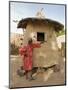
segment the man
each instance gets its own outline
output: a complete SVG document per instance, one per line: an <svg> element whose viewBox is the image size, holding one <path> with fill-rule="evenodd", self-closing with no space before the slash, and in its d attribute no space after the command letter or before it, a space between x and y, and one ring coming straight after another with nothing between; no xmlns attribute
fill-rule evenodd
<svg viewBox="0 0 68 90"><path fill-rule="evenodd" d="M32 74L33 62L32 60L33 56L33 52L34 48L40 48L41 47L40 43L33 43L31 38L30 40L29 38L28 44L25 46L20 48L19 51L20 55L25 57L22 58L24 64L23 67L24 71L25 69L26 79L33 80Z"/></svg>

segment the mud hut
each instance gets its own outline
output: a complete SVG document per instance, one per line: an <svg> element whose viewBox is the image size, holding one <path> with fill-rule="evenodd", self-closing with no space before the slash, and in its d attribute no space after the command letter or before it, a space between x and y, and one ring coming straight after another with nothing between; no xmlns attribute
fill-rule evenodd
<svg viewBox="0 0 68 90"><path fill-rule="evenodd" d="M30 17L32 18L25 18L19 21L17 28L20 28L25 29L24 38L23 43L26 44L27 44L28 38L31 37L32 37L32 38L34 42L39 41L41 42L42 41L45 43L43 44L42 44L41 48L35 49L34 50L33 59L33 63L34 67L48 67L58 64L60 57L61 57L58 50L58 47L56 39L56 32L58 32L64 28L64 26L60 23L56 21L46 18Z"/></svg>

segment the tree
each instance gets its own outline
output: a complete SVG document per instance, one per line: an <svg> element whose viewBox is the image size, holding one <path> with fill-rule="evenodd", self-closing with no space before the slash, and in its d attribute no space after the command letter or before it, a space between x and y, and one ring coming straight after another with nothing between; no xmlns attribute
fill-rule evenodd
<svg viewBox="0 0 68 90"><path fill-rule="evenodd" d="M65 34L65 30L64 29L58 32L56 32L57 37Z"/></svg>
<svg viewBox="0 0 68 90"><path fill-rule="evenodd" d="M18 48L15 44L11 44L10 47L10 54L13 55L18 55L19 46Z"/></svg>

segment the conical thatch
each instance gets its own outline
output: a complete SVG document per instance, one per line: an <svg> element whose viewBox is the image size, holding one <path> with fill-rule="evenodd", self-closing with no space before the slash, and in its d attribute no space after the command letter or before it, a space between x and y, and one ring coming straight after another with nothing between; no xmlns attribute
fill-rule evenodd
<svg viewBox="0 0 68 90"><path fill-rule="evenodd" d="M27 18L20 20L17 26L17 28L26 28L26 27L29 22L36 23L36 22L38 23L41 22L39 23L44 23L47 24L45 23L49 24L53 25L53 26L55 29L55 31L59 31L63 29L64 27L64 25L56 21L50 19L46 19L45 17L45 19L41 18Z"/></svg>

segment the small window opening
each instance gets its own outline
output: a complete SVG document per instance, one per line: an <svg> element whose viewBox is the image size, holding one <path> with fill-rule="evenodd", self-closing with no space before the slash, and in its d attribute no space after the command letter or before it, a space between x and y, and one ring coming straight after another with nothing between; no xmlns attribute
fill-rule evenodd
<svg viewBox="0 0 68 90"><path fill-rule="evenodd" d="M45 36L44 32L37 32L37 41L45 41Z"/></svg>

